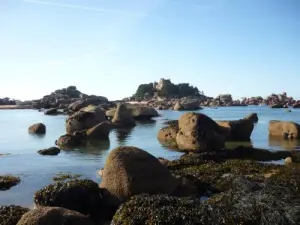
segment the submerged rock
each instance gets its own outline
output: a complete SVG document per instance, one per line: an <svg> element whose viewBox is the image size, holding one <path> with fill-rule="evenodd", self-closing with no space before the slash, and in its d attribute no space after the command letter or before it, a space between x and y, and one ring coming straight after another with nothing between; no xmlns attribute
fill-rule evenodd
<svg viewBox="0 0 300 225"><path fill-rule="evenodd" d="M42 155L58 155L60 153L60 149L56 147L49 147L51 148L39 150L38 153Z"/></svg>
<svg viewBox="0 0 300 225"><path fill-rule="evenodd" d="M16 225L23 215L24 214L30 210L28 208L24 208L20 206L12 205L8 205L10 206L0 206L0 224L3 225Z"/></svg>
<svg viewBox="0 0 300 225"><path fill-rule="evenodd" d="M8 190L12 187L18 185L21 181L22 180L18 177L13 176L9 175L0 175L0 192L1 190L3 191Z"/></svg>
<svg viewBox="0 0 300 225"><path fill-rule="evenodd" d="M63 207L72 210L77 211L85 215L97 215L102 213L101 211L103 208L103 192L98 186L98 184L90 180L85 179L81 180L76 179L65 182L59 182L47 186L35 193L34 200L35 204L42 206L50 206Z"/></svg>
<svg viewBox="0 0 300 225"><path fill-rule="evenodd" d="M17 225L93 225L92 221L87 217L83 215L78 212L58 207L38 207L23 215L19 222L18 221Z"/></svg>
<svg viewBox="0 0 300 225"><path fill-rule="evenodd" d="M36 123L38 124L34 124L29 127L28 130L29 133L40 134L45 134L46 132L46 126L42 123Z"/></svg>
<svg viewBox="0 0 300 225"><path fill-rule="evenodd" d="M51 109L44 110L44 114L47 115L57 115L58 113L57 108L49 108Z"/></svg>
<svg viewBox="0 0 300 225"><path fill-rule="evenodd" d="M158 159L151 155L147 152L138 148L129 146L127 147L119 147L111 151L106 161L102 175L100 187L108 190L113 197L111 204L116 205L128 199L135 194L147 193L151 194L162 193L170 194L175 190L178 184L177 180L172 175L168 169L160 163Z"/></svg>

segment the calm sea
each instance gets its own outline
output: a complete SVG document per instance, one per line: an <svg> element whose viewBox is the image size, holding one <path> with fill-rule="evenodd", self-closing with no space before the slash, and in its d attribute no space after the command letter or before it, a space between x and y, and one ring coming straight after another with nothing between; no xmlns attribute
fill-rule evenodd
<svg viewBox="0 0 300 225"><path fill-rule="evenodd" d="M100 178L96 172L103 167L107 155L110 151L118 146L135 146L143 149L158 157L159 156L171 159L177 158L181 154L164 148L159 143L156 138L158 131L163 125L166 119L178 119L183 112L167 111L160 111L161 117L155 119L154 123L141 123L131 130L115 131L110 133L110 142L103 142L80 149L76 149L73 151L63 151L57 156L42 156L36 153L38 150L53 146L56 139L61 135L65 133L65 116L46 116L39 112L32 110L0 110L0 154L8 154L10 155L0 156L0 174L11 174L20 176L22 182L17 186L7 191L0 191L0 205L14 204L31 207L33 206L33 198L34 192L52 182L53 176L60 172L68 172L80 174L97 182L100 182ZM300 110L292 109L292 112L288 112L284 109L270 109L266 107L226 107L228 108L208 109L200 110L204 113L217 120L238 119L242 118L253 112L258 113L259 121L255 126L251 139L252 146L266 148L273 150L286 149L300 149L300 144L296 141L286 141L270 140L268 137L268 122L273 119L280 120L286 120L300 123ZM27 130L30 125L39 122L43 122L47 127L47 132L45 136L41 137L30 135Z"/></svg>

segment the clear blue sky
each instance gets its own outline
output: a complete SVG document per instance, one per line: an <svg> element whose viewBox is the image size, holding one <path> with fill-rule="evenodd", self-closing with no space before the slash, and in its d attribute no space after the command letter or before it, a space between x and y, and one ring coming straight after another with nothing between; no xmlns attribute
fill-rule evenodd
<svg viewBox="0 0 300 225"><path fill-rule="evenodd" d="M300 98L300 0L93 0L0 0L0 97L7 96L23 100L41 97L55 90L71 85L76 85L81 92L106 96L112 100L119 99L132 95L139 84L157 81L162 77L171 79L174 83L187 82L196 86L210 97L223 93L231 93L234 98L257 95L267 96L273 92L278 93L285 91L290 95Z"/></svg>

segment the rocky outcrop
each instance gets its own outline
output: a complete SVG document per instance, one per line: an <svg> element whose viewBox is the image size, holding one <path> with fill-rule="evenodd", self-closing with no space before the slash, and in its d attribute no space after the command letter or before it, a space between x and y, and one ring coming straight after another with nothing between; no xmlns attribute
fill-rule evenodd
<svg viewBox="0 0 300 225"><path fill-rule="evenodd" d="M271 120L269 123L269 128L268 128L270 136L286 138L287 139L300 139L300 125L294 122L286 121Z"/></svg>
<svg viewBox="0 0 300 225"><path fill-rule="evenodd" d="M174 149L188 151L206 151L219 150L223 148L225 144L225 141L249 141L254 127L254 123L258 122L258 117L256 113L253 113L242 119L231 121L215 121L203 114L199 113L184 113L179 120L169 121L167 126L159 130L157 137L162 144Z"/></svg>
<svg viewBox="0 0 300 225"><path fill-rule="evenodd" d="M28 132L30 133L37 134L45 134L46 132L46 126L42 123L37 123L32 125L28 128Z"/></svg>
<svg viewBox="0 0 300 225"><path fill-rule="evenodd" d="M134 195L144 193L154 194L157 193L163 193L170 194L175 190L178 184L177 180L173 177L168 169L160 163L158 159L151 155L147 152L138 148L129 146L127 147L119 147L111 151L106 160L100 185L101 188L106 188L112 196L110 204L117 205Z"/></svg>
<svg viewBox="0 0 300 225"><path fill-rule="evenodd" d="M36 208L31 210L23 215L19 222L18 221L17 225L93 225L92 221L87 217L83 215L78 212L70 210L60 207L38 207Z"/></svg>
<svg viewBox="0 0 300 225"><path fill-rule="evenodd" d="M124 126L134 126L135 124L135 122L133 118L132 113L126 106L125 104L119 103L117 106L116 110L114 114L114 116L111 121L112 121L112 123L118 124Z"/></svg>
<svg viewBox="0 0 300 225"><path fill-rule="evenodd" d="M84 108L72 115L67 118L66 123L66 131L68 134L72 134L77 131L82 131L93 127L102 122L107 121L104 110L103 110L99 107L90 105Z"/></svg>
<svg viewBox="0 0 300 225"><path fill-rule="evenodd" d="M32 108L39 109L43 108L47 109L52 108L58 108L60 109L67 108L69 104L71 104L75 102L76 102L78 103L74 104L70 107L69 108L73 111L77 111L84 107L88 106L90 104L98 105L101 104L106 103L108 102L107 98L102 96L88 95L83 93L78 90L77 90L76 86L69 86L69 87L57 90L48 95L44 96L40 99L29 102L26 104L31 104ZM77 101L83 101L81 102L77 102Z"/></svg>
<svg viewBox="0 0 300 225"><path fill-rule="evenodd" d="M0 98L0 105L16 105L16 101L7 97L5 98Z"/></svg>
<svg viewBox="0 0 300 225"><path fill-rule="evenodd" d="M51 148L39 150L38 153L42 155L58 155L60 153L60 149L56 147L49 147Z"/></svg>
<svg viewBox="0 0 300 225"><path fill-rule="evenodd" d="M225 138L221 135L222 130L212 119L205 115L200 113L184 113L180 118L178 122L179 130L176 136L176 142L179 149L186 150L200 151L205 150L218 150L222 149L225 145Z"/></svg>
<svg viewBox="0 0 300 225"><path fill-rule="evenodd" d="M3 225L16 225L23 215L29 211L29 209L27 208L22 207L14 205L10 205L8 206L0 206L0 224Z"/></svg>

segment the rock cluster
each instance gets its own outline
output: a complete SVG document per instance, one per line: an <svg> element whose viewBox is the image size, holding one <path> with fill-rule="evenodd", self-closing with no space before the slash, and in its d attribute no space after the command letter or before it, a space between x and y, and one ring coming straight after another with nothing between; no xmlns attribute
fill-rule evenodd
<svg viewBox="0 0 300 225"><path fill-rule="evenodd" d="M74 112L90 104L98 105L100 104L107 103L108 99L105 97L101 96L89 95L82 93L78 90L77 90L76 86L69 86L69 87L57 90L48 95L47 95L40 99L31 101L32 108L39 109L43 108L46 109L55 108L62 109L67 108L72 102L71 108ZM80 105L80 107L76 107L76 105ZM74 103L77 102L76 104Z"/></svg>
<svg viewBox="0 0 300 225"><path fill-rule="evenodd" d="M201 113L184 113L178 121L174 121L167 126L159 130L158 135L158 140L163 144L172 148L176 148L181 150L190 151L220 150L223 149L225 145L225 141L249 141L255 124L258 120L257 114L252 114L240 120L226 121L214 121L209 117Z"/></svg>

